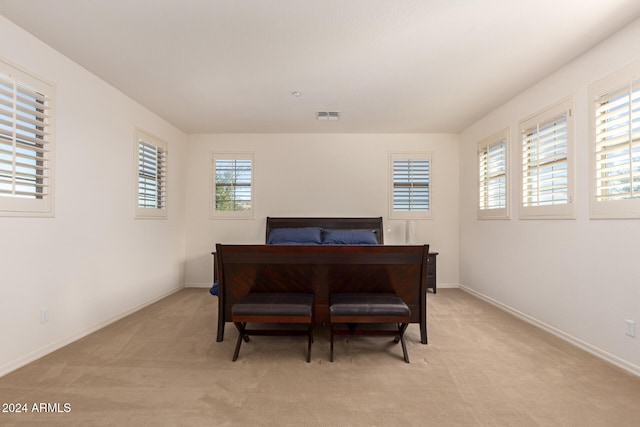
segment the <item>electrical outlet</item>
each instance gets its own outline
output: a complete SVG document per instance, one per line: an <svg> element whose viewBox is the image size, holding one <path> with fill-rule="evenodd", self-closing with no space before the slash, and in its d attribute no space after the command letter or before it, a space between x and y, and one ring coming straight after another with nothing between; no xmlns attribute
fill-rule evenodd
<svg viewBox="0 0 640 427"><path fill-rule="evenodd" d="M44 323L48 322L49 318L48 309L46 308L42 308L40 312L40 323Z"/></svg>
<svg viewBox="0 0 640 427"><path fill-rule="evenodd" d="M633 337L635 337L635 322L631 320L625 320L626 324L626 329L625 331L626 335Z"/></svg>

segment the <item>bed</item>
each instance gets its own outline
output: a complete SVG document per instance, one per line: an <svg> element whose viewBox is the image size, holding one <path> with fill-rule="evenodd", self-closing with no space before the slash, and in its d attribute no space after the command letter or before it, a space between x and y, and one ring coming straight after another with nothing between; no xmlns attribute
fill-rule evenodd
<svg viewBox="0 0 640 427"><path fill-rule="evenodd" d="M231 321L231 306L249 292L281 291L286 292L311 292L315 294L314 323L328 323L328 300L331 292L395 292L412 308L412 323L420 323L421 343L427 344L426 317L426 298L428 263L431 258L428 245L383 245L384 239L382 218L328 218L266 217L265 245L216 245L214 275L217 279L218 312L217 341L223 341L225 324Z"/></svg>

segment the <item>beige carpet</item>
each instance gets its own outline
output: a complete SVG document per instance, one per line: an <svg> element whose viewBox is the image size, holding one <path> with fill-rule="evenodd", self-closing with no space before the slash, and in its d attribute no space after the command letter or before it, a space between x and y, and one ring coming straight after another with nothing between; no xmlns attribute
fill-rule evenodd
<svg viewBox="0 0 640 427"><path fill-rule="evenodd" d="M0 401L4 403L27 403L29 413L0 413L0 425L121 426L611 426L640 426L640 379L519 320L457 289L443 289L428 295L429 346L420 344L418 325L410 325L406 336L411 364L403 363L401 348L385 338L373 337L340 340L336 343L334 363L328 362L329 341L326 328L317 329L311 363L305 363L305 338L296 337L255 337L242 347L238 362L231 361L237 331L228 324L224 343L215 343L216 299L202 289L186 289L0 379ZM49 403L54 412L30 412L40 403Z"/></svg>

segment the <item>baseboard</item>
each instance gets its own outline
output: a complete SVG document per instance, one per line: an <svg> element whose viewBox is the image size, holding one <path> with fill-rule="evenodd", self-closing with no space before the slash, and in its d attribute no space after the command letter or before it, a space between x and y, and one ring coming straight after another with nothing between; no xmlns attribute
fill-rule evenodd
<svg viewBox="0 0 640 427"><path fill-rule="evenodd" d="M460 285L456 283L438 283L437 285L437 289L456 288L460 288Z"/></svg>
<svg viewBox="0 0 640 427"><path fill-rule="evenodd" d="M132 307L117 315L86 329L77 332L69 336L51 343L32 352L25 356L0 366L0 377L20 368L55 351L107 326L156 302L182 289L184 289L180 287L163 293L145 302Z"/></svg>
<svg viewBox="0 0 640 427"><path fill-rule="evenodd" d="M212 283L199 283L195 282L197 283L189 283L185 284L185 288L210 288L212 287Z"/></svg>
<svg viewBox="0 0 640 427"><path fill-rule="evenodd" d="M589 353L630 373L640 377L640 366L635 365L579 339L565 332L543 322L531 316L521 312L496 300L460 284L459 288L464 291L497 307L515 316L528 323L554 335L575 346Z"/></svg>

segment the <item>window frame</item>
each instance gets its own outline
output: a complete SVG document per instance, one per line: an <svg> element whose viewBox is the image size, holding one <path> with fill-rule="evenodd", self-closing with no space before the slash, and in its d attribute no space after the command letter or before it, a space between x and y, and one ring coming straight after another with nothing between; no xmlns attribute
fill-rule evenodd
<svg viewBox="0 0 640 427"><path fill-rule="evenodd" d="M405 152L403 153L395 152L389 154L389 219L433 219L433 154L430 152ZM401 210L395 209L395 205L394 200L396 183L394 179L394 162L398 160L402 161L407 160L422 160L428 162L428 166L427 199L427 209L417 209Z"/></svg>
<svg viewBox="0 0 640 427"><path fill-rule="evenodd" d="M256 201L255 186L255 166L254 153L250 152L211 152L210 201L210 219L255 219L255 205ZM251 166L249 187L250 191L250 209L244 210L218 210L216 202L216 176L217 172L216 163L219 160L227 161L234 160L250 161Z"/></svg>
<svg viewBox="0 0 640 427"><path fill-rule="evenodd" d="M14 195L8 194L0 195L0 217L54 217L55 163L55 90L54 84L12 63L0 58L0 75L5 82L14 88L2 92L5 98L3 110L12 118L4 124L5 139L3 154L6 173L11 182L6 184ZM22 177L28 180L32 175L35 179L33 197L17 194L19 168L28 175ZM33 102L23 96L29 92L36 94L38 100L33 101L38 104L42 103L43 109L36 108L33 120L22 102L20 110L16 105L20 93L28 104ZM34 126L34 135L30 136L30 126ZM18 114L22 118L18 123ZM33 160L35 164L27 164ZM23 182L22 186L29 186ZM19 85L22 89L18 90Z"/></svg>
<svg viewBox="0 0 640 427"><path fill-rule="evenodd" d="M168 144L164 141L139 128L136 128L134 141L135 159L135 219L166 219L168 215L168 156L169 158ZM153 207L141 206L140 200L142 188L141 187L141 179L153 179L143 177L146 173L141 168L140 145L143 143L152 149L156 150L159 157L158 162L156 167L150 169L155 173L156 179L156 186L160 188L155 191L155 200L161 205Z"/></svg>
<svg viewBox="0 0 640 427"><path fill-rule="evenodd" d="M478 196L477 211L478 219L510 219L510 128L507 127L497 132L496 132L485 138L478 143L477 159L478 173ZM482 207L482 200L490 198L487 185L494 178L504 176L504 205L496 208L486 206ZM505 145L502 155L504 167L499 174L493 177L489 177L490 161L488 150L501 145ZM483 163L487 161L486 173L483 173ZM487 160L484 159L486 155Z"/></svg>
<svg viewBox="0 0 640 427"><path fill-rule="evenodd" d="M640 61L636 61L589 85L589 147L590 167L589 171L590 177L590 219L635 219L640 218L640 191L637 197L623 198L612 200L599 200L598 178L599 168L599 143L598 138L602 137L598 134L597 116L600 102L607 94L622 90L626 85L633 93L634 85L640 91ZM635 145L640 147L640 132L636 131L632 127L626 135L627 141L622 143L621 149L629 148L633 149L633 135L637 134ZM640 167L640 161L635 162L631 154L630 159L630 176L633 180L633 169ZM640 108L640 98L630 104ZM633 126L632 117L628 126ZM636 152L636 158L640 155ZM636 112L636 117L640 113Z"/></svg>
<svg viewBox="0 0 640 427"><path fill-rule="evenodd" d="M519 126L519 152L520 156L519 191L519 219L575 219L574 214L575 169L573 119L573 97L568 97L520 121ZM548 204L542 203L531 206L526 206L524 201L525 195L525 160L524 162L526 132L530 129L550 122L566 113L566 202Z"/></svg>

